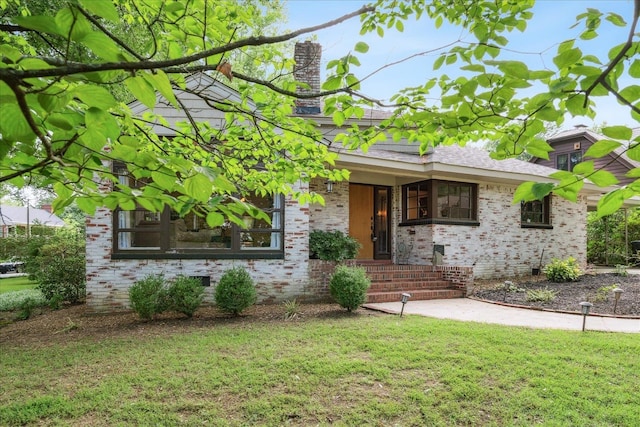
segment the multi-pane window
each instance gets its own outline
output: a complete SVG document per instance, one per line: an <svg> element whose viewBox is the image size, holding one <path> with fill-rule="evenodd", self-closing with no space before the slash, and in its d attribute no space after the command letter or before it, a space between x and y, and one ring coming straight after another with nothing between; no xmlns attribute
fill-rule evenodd
<svg viewBox="0 0 640 427"><path fill-rule="evenodd" d="M477 221L477 184L432 180L427 180L403 186L403 221L409 222L423 220L462 221Z"/></svg>
<svg viewBox="0 0 640 427"><path fill-rule="evenodd" d="M210 227L204 218L192 213L182 217L168 208L158 213L149 211L139 206L132 210L117 209L114 213L114 254L156 253L161 254L187 254L211 257L221 256L231 259L235 253L243 258L281 255L283 251L284 213L283 196L259 195L254 194L246 198L246 201L261 209L269 218L271 222L247 216L243 217L243 227L228 221L218 227ZM125 168L121 174L116 171L122 184L135 185L126 174Z"/></svg>
<svg viewBox="0 0 640 427"><path fill-rule="evenodd" d="M438 183L437 209L436 213L439 218L443 218L469 220L474 219L473 212L472 185L468 184L451 182Z"/></svg>
<svg viewBox="0 0 640 427"><path fill-rule="evenodd" d="M536 200L528 202L521 202L521 226L526 227L547 226L551 225L550 207L551 208L550 196L546 196L543 200Z"/></svg>
<svg viewBox="0 0 640 427"><path fill-rule="evenodd" d="M407 185L404 187L405 201L405 220L412 220L425 219L429 217L429 181L424 181Z"/></svg>
<svg viewBox="0 0 640 427"><path fill-rule="evenodd" d="M560 154L556 155L556 169L568 171L572 171L575 166L582 161L582 151L573 151L575 152Z"/></svg>

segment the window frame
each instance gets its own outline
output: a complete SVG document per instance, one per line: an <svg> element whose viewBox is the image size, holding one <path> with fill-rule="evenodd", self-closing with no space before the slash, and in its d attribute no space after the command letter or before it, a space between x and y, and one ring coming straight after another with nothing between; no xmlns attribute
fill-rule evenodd
<svg viewBox="0 0 640 427"><path fill-rule="evenodd" d="M284 259L285 217L285 200L283 195L272 195L273 207L262 209L272 217L272 225L267 228L262 225L253 225L246 229L230 222L226 223L230 242L229 246L209 247L179 247L171 242L171 235L175 226L174 222L178 219L167 205L162 212L154 213L139 206L134 210L123 210L118 207L112 211L112 244L111 259L280 259ZM159 246L145 246L124 248L120 246L123 233L159 233L159 237L155 237ZM271 238L276 238L278 242L275 248L246 245L246 235L254 236L269 233ZM120 224L122 212L141 212L143 225L136 224L125 227ZM154 217L151 221L146 221L147 212ZM130 184L139 188L138 182L131 181L129 176ZM133 222L129 219L123 222ZM277 221L273 218L277 215Z"/></svg>
<svg viewBox="0 0 640 427"><path fill-rule="evenodd" d="M574 168L578 163L582 162L583 156L582 150L575 150L573 151L556 154L555 159L555 169L562 170L572 172ZM567 169L560 167L560 159L563 159L563 165Z"/></svg>
<svg viewBox="0 0 640 427"><path fill-rule="evenodd" d="M553 229L552 220L552 199L551 195L547 195L541 200L537 200L526 202L521 202L520 207L520 224L521 228ZM529 221L525 220L525 214L536 215L541 215L541 222ZM525 209L528 206L536 206L539 204L541 211L536 211L535 208Z"/></svg>
<svg viewBox="0 0 640 427"><path fill-rule="evenodd" d="M478 216L478 183L473 183L432 179L430 180L424 180L402 185L402 220L399 226L404 226L424 224L446 224L475 226L479 225ZM452 197L450 188L463 188L468 189L468 194L469 206L462 208L459 206L438 206L438 197L433 197L438 194L440 187L446 185L449 190L448 198ZM454 210L467 209L470 211L469 218L451 217L443 216L442 209L448 207L450 212ZM417 218L410 217L409 213L415 209L423 209L419 189L426 191L426 211L424 215L417 214ZM417 204L409 202L413 197L413 193L417 193Z"/></svg>

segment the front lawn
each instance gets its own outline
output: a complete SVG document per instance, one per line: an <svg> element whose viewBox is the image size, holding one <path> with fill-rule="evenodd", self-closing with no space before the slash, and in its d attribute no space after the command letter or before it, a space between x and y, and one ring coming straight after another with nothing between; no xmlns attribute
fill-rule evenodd
<svg viewBox="0 0 640 427"><path fill-rule="evenodd" d="M36 287L37 283L29 280L27 276L15 277L11 277L5 278L0 275L0 294L8 292L24 290L28 289L32 289Z"/></svg>
<svg viewBox="0 0 640 427"><path fill-rule="evenodd" d="M294 321L254 322L247 318L226 320L205 327L191 320L171 321L147 334L150 324L138 321L130 324L125 335L101 338L73 335L84 327L81 320L69 318L69 326L57 332L70 338L28 345L13 344L0 328L2 387L0 398L0 425L44 424L85 425L331 425L469 426L488 425L584 425L613 426L640 425L640 342L639 335L528 329L439 320L415 316L369 316L360 314ZM195 325L185 331L184 325Z"/></svg>

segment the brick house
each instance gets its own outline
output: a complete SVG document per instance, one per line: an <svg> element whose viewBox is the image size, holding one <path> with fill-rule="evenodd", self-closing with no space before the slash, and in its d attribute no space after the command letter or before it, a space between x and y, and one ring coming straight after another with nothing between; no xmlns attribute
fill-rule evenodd
<svg viewBox="0 0 640 427"><path fill-rule="evenodd" d="M513 205L512 200L516 187L523 181L546 181L551 168L517 160L494 161L481 149L454 147L439 147L423 156L418 155L412 146L380 144L365 152L341 150L338 145L332 145L339 153L338 166L351 170L350 182L329 183L319 180L299 184L298 190L317 192L324 195L326 206L302 204L288 198L255 196L251 201L270 214L271 224L248 221L246 231L231 225L210 229L194 216L179 218L170 212L154 213L140 209L133 211L114 211L99 209L87 222L87 304L95 310L110 310L128 307L128 290L133 282L150 274L162 273L169 279L179 274L202 278L203 284L215 284L225 270L233 266L245 266L256 281L259 303L273 303L295 298L306 301L327 299L327 279L333 266L322 261L309 259L309 233L314 230L340 230L355 237L362 245L357 261L371 266L370 275L382 278L394 267L401 275L422 278L434 272L454 285L455 293L436 291L423 298L463 296L474 278L501 278L527 274L554 258L575 257L583 267L586 263L586 215L590 197L601 194L601 190L586 184L576 204L550 195L544 201ZM319 46L303 42L296 51L297 72L311 73L311 90L319 89ZM211 109L198 99L177 93L194 118L220 125L225 115ZM329 139L338 132L330 118L321 116L318 101L299 105L298 113L313 119ZM233 90L201 74L187 83L204 87L220 99L238 98ZM171 123L184 119L184 114L168 105L158 105L155 110ZM361 127L373 125L381 119L373 112L359 122ZM146 110L142 105L134 103L131 108L138 115ZM206 298L211 302L214 285L207 288ZM153 131L161 133L167 130L158 125ZM397 293L386 298L396 301Z"/></svg>

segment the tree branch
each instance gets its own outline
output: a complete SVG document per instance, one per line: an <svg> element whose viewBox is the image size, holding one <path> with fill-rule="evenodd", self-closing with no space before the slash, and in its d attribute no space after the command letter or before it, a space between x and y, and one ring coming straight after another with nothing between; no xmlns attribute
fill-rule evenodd
<svg viewBox="0 0 640 427"><path fill-rule="evenodd" d="M202 59L232 51L248 46L258 46L283 42L305 34L334 26L352 18L368 12L374 11L376 7L368 5L334 20L314 26L304 28L281 35L275 36L268 36L252 37L232 42L220 47L216 47L199 53L176 59L155 61L119 62L115 62L92 64L69 64L58 68L34 70L0 69L0 79L4 80L9 76L20 79L63 76L89 72L116 70L123 70L127 71L161 69L188 64Z"/></svg>
<svg viewBox="0 0 640 427"><path fill-rule="evenodd" d="M596 88L598 84L605 84L605 79L617 64L624 58L626 54L633 45L633 40L635 33L635 29L638 23L640 16L640 0L634 0L634 6L633 21L631 25L626 43L617 55L610 62L608 66L602 74L584 91L585 95L585 108L586 106L591 92Z"/></svg>

